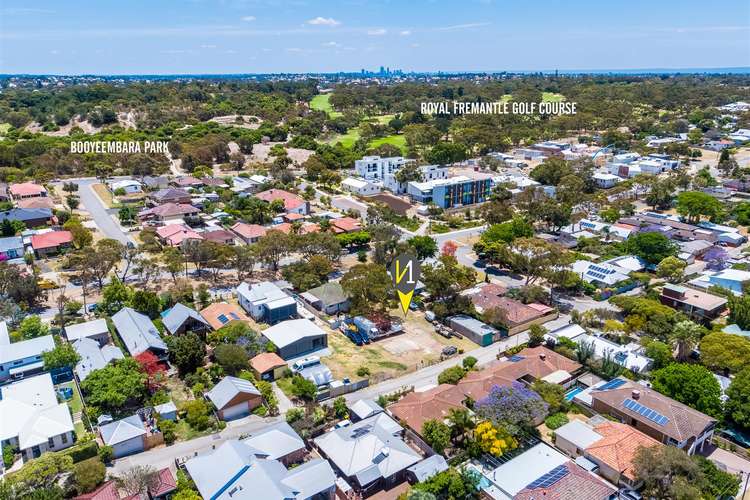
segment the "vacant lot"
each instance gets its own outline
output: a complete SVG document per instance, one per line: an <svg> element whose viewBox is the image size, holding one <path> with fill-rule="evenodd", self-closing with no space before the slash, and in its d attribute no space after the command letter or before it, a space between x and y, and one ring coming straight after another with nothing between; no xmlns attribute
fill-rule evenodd
<svg viewBox="0 0 750 500"><path fill-rule="evenodd" d="M92 185L92 188L107 208L111 208L113 204L113 197L111 191L103 184L98 183Z"/></svg>

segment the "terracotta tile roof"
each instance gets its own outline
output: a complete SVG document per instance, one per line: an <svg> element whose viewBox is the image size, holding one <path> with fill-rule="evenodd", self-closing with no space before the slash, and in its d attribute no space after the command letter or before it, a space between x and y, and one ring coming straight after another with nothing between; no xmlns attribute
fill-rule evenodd
<svg viewBox="0 0 750 500"><path fill-rule="evenodd" d="M112 480L105 483L95 490L89 493L74 497L74 500L120 500L120 496L115 481Z"/></svg>
<svg viewBox="0 0 750 500"><path fill-rule="evenodd" d="M248 317L245 313L239 306L225 302L218 302L210 305L200 311L201 316L205 319L214 330L217 330L226 324L232 321L249 321ZM223 320L218 318L222 316L229 321L221 321Z"/></svg>
<svg viewBox="0 0 750 500"><path fill-rule="evenodd" d="M633 460L639 447L647 447L660 446L661 443L632 427L618 422L607 421L594 427L595 432L603 436L603 438L586 448L586 453L632 480L636 478L633 468Z"/></svg>
<svg viewBox="0 0 750 500"><path fill-rule="evenodd" d="M210 241L218 243L225 243L229 241L233 241L236 236L232 233L223 229L218 229L210 231L204 232L203 235L204 239Z"/></svg>
<svg viewBox="0 0 750 500"><path fill-rule="evenodd" d="M265 227L255 224L250 224L239 222L230 227L230 229L245 239L253 239L261 237L265 235L268 229Z"/></svg>
<svg viewBox="0 0 750 500"><path fill-rule="evenodd" d="M138 216L152 215L162 217L166 217L186 215L195 214L201 211L189 204L172 203L166 203L144 211L140 212Z"/></svg>
<svg viewBox="0 0 750 500"><path fill-rule="evenodd" d="M692 437L698 437L708 428L716 424L716 420L700 412L640 384L626 380L624 384L616 389L604 390L595 390L591 392L594 406L600 404L613 409L619 413L628 416L637 421L639 426L645 426L659 433L670 437L679 442L683 442ZM633 400L641 405L657 412L668 419L663 426L624 406L625 400Z"/></svg>
<svg viewBox="0 0 750 500"><path fill-rule="evenodd" d="M349 217L344 217L337 219L331 219L331 225L336 232L352 232L357 231L361 229L361 223L356 219Z"/></svg>
<svg viewBox="0 0 750 500"><path fill-rule="evenodd" d="M304 224L300 227L299 234L303 234L314 233L320 232L320 225L313 223ZM286 222L279 224L275 225L269 228L269 230L277 230L287 234L291 234L294 226L291 224Z"/></svg>
<svg viewBox="0 0 750 500"><path fill-rule="evenodd" d="M415 431L421 433L424 422L431 419L441 421L448 417L450 408L463 409L464 394L453 385L447 384L442 384L425 392L411 392L397 402L388 407L388 411L395 417L404 422Z"/></svg>
<svg viewBox="0 0 750 500"><path fill-rule="evenodd" d="M511 327L517 325L522 324L537 318L543 316L553 309L541 304L533 304L527 305L515 300L502 296L508 291L505 287L492 283L488 283L473 288L464 292L471 300L478 312L483 313L490 309L498 308L505 311L509 323Z"/></svg>
<svg viewBox="0 0 750 500"><path fill-rule="evenodd" d="M191 176L186 176L184 177L180 177L173 179L173 183L178 186L198 186L203 185L203 181Z"/></svg>
<svg viewBox="0 0 750 500"><path fill-rule="evenodd" d="M149 486L148 490L152 498L164 495L176 490L177 486L176 479L169 468L165 468L158 471L157 476L158 480L154 482L154 485Z"/></svg>
<svg viewBox="0 0 750 500"><path fill-rule="evenodd" d="M68 244L72 242L72 233L69 231L54 231L41 234L33 235L31 239L32 248L35 250L50 248L54 248L64 244Z"/></svg>
<svg viewBox="0 0 750 500"><path fill-rule="evenodd" d="M11 184L8 189L11 195L16 196L40 196L46 193L46 189L42 186L31 182L27 182L25 183L21 183Z"/></svg>
<svg viewBox="0 0 750 500"><path fill-rule="evenodd" d="M286 366L286 362L275 353L268 353L261 353L250 360L250 366L259 373L262 374L281 366Z"/></svg>
<svg viewBox="0 0 750 500"><path fill-rule="evenodd" d="M524 377L531 377L535 380L541 379L553 373L561 370L570 373L574 373L580 369L581 365L543 346L524 349L515 356L516 361L502 361L482 370L469 372L466 376L457 386L464 394L476 401L488 395L493 385L509 386L514 382Z"/></svg>
<svg viewBox="0 0 750 500"><path fill-rule="evenodd" d="M25 198L17 201L15 205L19 208L32 209L42 208L46 208L50 209L54 208L54 203L52 199L48 197L35 197L33 198Z"/></svg>
<svg viewBox="0 0 750 500"><path fill-rule="evenodd" d="M307 202L298 195L279 189L271 189L256 194L255 196L259 199L269 202L271 202L278 199L283 200L285 209L287 211L296 209Z"/></svg>
<svg viewBox="0 0 750 500"><path fill-rule="evenodd" d="M288 222L292 222L296 220L299 220L304 219L305 216L301 214L295 213L288 213L290 214L286 214L282 217Z"/></svg>
<svg viewBox="0 0 750 500"><path fill-rule="evenodd" d="M171 245L175 246L180 244L187 239L191 239L202 240L203 238L200 234L181 224L168 224L170 225L159 227L156 231L157 235Z"/></svg>
<svg viewBox="0 0 750 500"><path fill-rule="evenodd" d="M569 471L562 478L545 488L525 488L515 495L514 500L537 500L541 499L550 500L604 500L616 493L615 489L611 488L604 482L574 463L570 461L563 465Z"/></svg>

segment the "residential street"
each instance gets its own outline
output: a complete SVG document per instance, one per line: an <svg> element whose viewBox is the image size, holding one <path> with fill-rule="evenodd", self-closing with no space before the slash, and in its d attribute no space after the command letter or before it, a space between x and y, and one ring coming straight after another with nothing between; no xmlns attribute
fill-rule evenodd
<svg viewBox="0 0 750 500"><path fill-rule="evenodd" d="M71 180L79 186L78 193L82 204L89 213L99 229L106 237L115 239L124 244L130 242L135 244L134 239L120 228L120 226L115 222L98 196L93 189L93 185L98 183L98 179L88 178L77 179Z"/></svg>

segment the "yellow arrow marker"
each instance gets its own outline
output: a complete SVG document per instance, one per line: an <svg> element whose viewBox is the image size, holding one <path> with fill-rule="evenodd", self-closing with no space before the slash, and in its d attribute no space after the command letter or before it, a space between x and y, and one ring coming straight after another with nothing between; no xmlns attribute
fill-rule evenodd
<svg viewBox="0 0 750 500"><path fill-rule="evenodd" d="M409 306L411 302L414 290L407 293L397 291L401 305L405 315L408 311Z"/></svg>

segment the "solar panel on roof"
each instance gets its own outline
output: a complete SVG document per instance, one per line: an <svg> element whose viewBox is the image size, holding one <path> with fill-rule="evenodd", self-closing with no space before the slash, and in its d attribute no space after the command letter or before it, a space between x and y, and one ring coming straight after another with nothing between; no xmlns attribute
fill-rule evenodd
<svg viewBox="0 0 750 500"><path fill-rule="evenodd" d="M566 476L569 472L568 468L564 465L560 465L540 477L529 484L526 489L547 488L553 485Z"/></svg>
<svg viewBox="0 0 750 500"><path fill-rule="evenodd" d="M229 320L223 313L216 318L223 324L226 324Z"/></svg>
<svg viewBox="0 0 750 500"><path fill-rule="evenodd" d="M514 355L509 358L509 360L512 362L518 362L524 359L524 356Z"/></svg>
<svg viewBox="0 0 750 500"><path fill-rule="evenodd" d="M621 379L615 379L608 382L597 388L597 390L610 390L615 389L625 384L625 381Z"/></svg>
<svg viewBox="0 0 750 500"><path fill-rule="evenodd" d="M625 408L637 413L659 425L664 425L669 422L669 419L656 411L641 404L631 399L625 399L623 403Z"/></svg>
<svg viewBox="0 0 750 500"><path fill-rule="evenodd" d="M235 320L239 320L240 319L238 315L234 312L229 312L230 316Z"/></svg>

